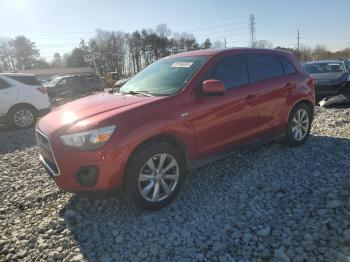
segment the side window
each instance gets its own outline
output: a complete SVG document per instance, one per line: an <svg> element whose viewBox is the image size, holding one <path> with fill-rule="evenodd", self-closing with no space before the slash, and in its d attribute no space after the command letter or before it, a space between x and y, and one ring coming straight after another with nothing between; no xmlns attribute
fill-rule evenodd
<svg viewBox="0 0 350 262"><path fill-rule="evenodd" d="M280 62L275 55L255 54L249 54L248 56L247 54L248 69L250 77L251 82L255 82L259 81L276 77L282 76L284 75L284 71Z"/></svg>
<svg viewBox="0 0 350 262"><path fill-rule="evenodd" d="M65 78L63 79L61 79L58 84L63 85L67 85L67 79Z"/></svg>
<svg viewBox="0 0 350 262"><path fill-rule="evenodd" d="M40 86L41 84L39 80L34 76L30 76L29 74L28 76L22 75L8 75L6 76L14 80L22 83L27 85L34 86Z"/></svg>
<svg viewBox="0 0 350 262"><path fill-rule="evenodd" d="M10 84L8 83L4 80L0 78L0 90L3 89L10 87Z"/></svg>
<svg viewBox="0 0 350 262"><path fill-rule="evenodd" d="M279 58L281 62L284 69L286 75L291 75L297 72L293 64L286 58L282 56L279 56Z"/></svg>
<svg viewBox="0 0 350 262"><path fill-rule="evenodd" d="M229 56L224 58L216 64L213 67L206 75L205 80L212 79L221 80L225 85L226 89L234 88L248 83L248 75L244 55L235 55Z"/></svg>

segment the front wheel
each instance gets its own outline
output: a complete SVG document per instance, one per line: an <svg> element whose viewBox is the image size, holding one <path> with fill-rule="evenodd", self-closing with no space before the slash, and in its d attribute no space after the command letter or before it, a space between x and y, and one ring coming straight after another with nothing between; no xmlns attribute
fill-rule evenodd
<svg viewBox="0 0 350 262"><path fill-rule="evenodd" d="M290 146L298 146L303 144L306 140L309 135L311 127L312 118L311 109L308 105L301 103L302 104L297 104L292 111L289 118L286 135L286 143Z"/></svg>
<svg viewBox="0 0 350 262"><path fill-rule="evenodd" d="M128 165L126 173L126 188L128 193L135 204L143 209L154 210L162 208L174 199L177 195L183 183L185 174L185 169L183 157L175 147L165 142L147 144L139 149L131 158Z"/></svg>

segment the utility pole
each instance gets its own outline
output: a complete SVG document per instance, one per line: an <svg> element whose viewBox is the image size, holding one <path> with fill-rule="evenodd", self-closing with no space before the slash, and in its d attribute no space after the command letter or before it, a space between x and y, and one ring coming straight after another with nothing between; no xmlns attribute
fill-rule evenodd
<svg viewBox="0 0 350 262"><path fill-rule="evenodd" d="M300 34L301 36L300 31L298 28L297 35L297 56L299 60L300 58Z"/></svg>
<svg viewBox="0 0 350 262"><path fill-rule="evenodd" d="M114 31L112 33L112 45L113 43L112 57L116 60L113 60L113 66L114 66L113 70L116 71L117 71L117 62L118 64L117 57L118 55L116 51L116 44L115 40ZM118 73L119 75L119 72Z"/></svg>
<svg viewBox="0 0 350 262"><path fill-rule="evenodd" d="M224 48L227 48L227 45L226 38L224 38Z"/></svg>
<svg viewBox="0 0 350 262"><path fill-rule="evenodd" d="M250 44L249 42L250 47L254 48L256 44L256 40L255 35L256 30L255 25L256 27L255 19L255 15L253 14L251 14L249 18L249 26L250 40Z"/></svg>

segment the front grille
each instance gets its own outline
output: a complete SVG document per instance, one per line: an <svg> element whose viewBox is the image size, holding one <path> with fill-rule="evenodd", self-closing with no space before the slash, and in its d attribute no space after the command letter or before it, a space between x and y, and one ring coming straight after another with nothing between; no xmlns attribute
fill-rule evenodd
<svg viewBox="0 0 350 262"><path fill-rule="evenodd" d="M59 176L59 169L56 162L51 146L49 139L43 134L40 131L36 130L36 136L39 149L40 153L39 158L42 163L49 173L53 176Z"/></svg>
<svg viewBox="0 0 350 262"><path fill-rule="evenodd" d="M58 169L56 164L45 158L43 158L46 163L55 174L58 174Z"/></svg>
<svg viewBox="0 0 350 262"><path fill-rule="evenodd" d="M48 141L47 137L40 133L41 132L36 131L37 142L39 146L41 146L45 148L46 150L51 151L49 139Z"/></svg>

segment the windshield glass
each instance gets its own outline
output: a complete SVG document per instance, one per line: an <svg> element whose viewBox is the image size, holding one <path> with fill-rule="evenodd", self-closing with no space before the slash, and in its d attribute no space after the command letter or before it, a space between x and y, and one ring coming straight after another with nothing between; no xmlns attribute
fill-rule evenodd
<svg viewBox="0 0 350 262"><path fill-rule="evenodd" d="M189 57L167 58L161 59L145 68L122 86L120 90L121 93L125 93L141 91L154 95L170 95L175 93L182 89L204 62L207 58L204 56L197 56L195 57Z"/></svg>
<svg viewBox="0 0 350 262"><path fill-rule="evenodd" d="M48 87L52 87L56 85L62 78L63 77L57 77L55 78L48 83L47 85Z"/></svg>
<svg viewBox="0 0 350 262"><path fill-rule="evenodd" d="M344 72L345 70L343 64L344 63L338 62L340 63L334 62L319 62L321 63L304 64L304 68L311 74L320 73L325 73L340 72Z"/></svg>

